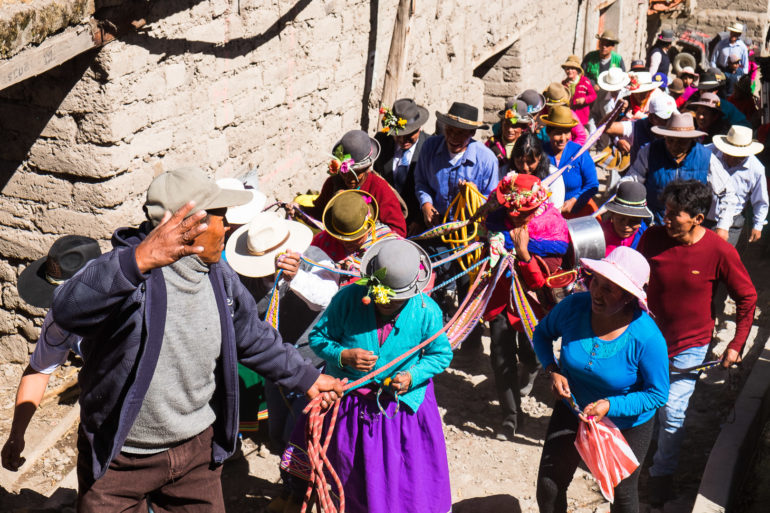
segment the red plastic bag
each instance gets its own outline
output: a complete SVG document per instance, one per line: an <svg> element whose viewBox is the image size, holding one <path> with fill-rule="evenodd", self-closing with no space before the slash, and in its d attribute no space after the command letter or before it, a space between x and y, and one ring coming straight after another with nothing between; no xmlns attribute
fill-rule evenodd
<svg viewBox="0 0 770 513"><path fill-rule="evenodd" d="M581 421L575 441L575 445L580 455L594 477L598 481L602 494L610 503L614 502L614 489L620 482L631 474L640 464L619 429L606 417L597 423L592 417L586 422Z"/></svg>

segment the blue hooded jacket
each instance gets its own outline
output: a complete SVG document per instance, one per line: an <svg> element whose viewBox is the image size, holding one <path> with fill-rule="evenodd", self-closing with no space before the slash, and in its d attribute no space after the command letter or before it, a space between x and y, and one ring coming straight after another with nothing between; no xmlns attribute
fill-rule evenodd
<svg viewBox="0 0 770 513"><path fill-rule="evenodd" d="M81 415L81 430L92 451L80 457L90 458L94 479L99 479L119 453L138 414L156 367L163 339L167 306L165 280L159 267L143 275L136 266L135 249L151 230L146 222L138 229L118 229L113 236L113 250L102 255L57 289L52 308L54 321L67 330L83 337L81 348L85 362L79 376ZM306 392L319 376L319 371L304 360L293 346L283 343L278 333L268 324L259 320L256 303L229 265L220 262L210 265L209 275L217 303L222 342L221 354L215 370L216 388L211 404L216 414L212 452L212 464L219 465L235 451L238 423L238 381L237 366L239 362L287 388Z"/></svg>

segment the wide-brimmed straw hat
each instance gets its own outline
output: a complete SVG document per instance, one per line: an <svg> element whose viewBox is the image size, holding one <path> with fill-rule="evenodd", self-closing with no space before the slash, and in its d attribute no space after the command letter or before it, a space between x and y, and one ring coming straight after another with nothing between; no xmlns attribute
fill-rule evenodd
<svg viewBox="0 0 770 513"><path fill-rule="evenodd" d="M374 197L367 192L355 189L339 191L328 203L322 215L322 221L326 232L333 237L345 241L354 241L359 239L375 226L378 214L378 205Z"/></svg>
<svg viewBox="0 0 770 513"><path fill-rule="evenodd" d="M479 129L485 130L490 127L479 120L479 112L478 108L472 106L461 102L454 102L447 113L435 112L437 118L439 122L446 126L450 126L462 129L474 130Z"/></svg>
<svg viewBox="0 0 770 513"><path fill-rule="evenodd" d="M73 276L91 260L101 255L101 251L97 241L89 237L74 235L66 235L56 240L51 246L47 255L35 261L25 268L18 278L17 289L20 296L24 301L34 306L42 308L50 308L55 289L61 284Z"/></svg>
<svg viewBox="0 0 770 513"><path fill-rule="evenodd" d="M596 34L596 39L610 41L616 44L619 42L617 35L614 31L610 30L605 30L600 34Z"/></svg>
<svg viewBox="0 0 770 513"><path fill-rule="evenodd" d="M644 288L649 280L650 269L649 264L644 256L635 250L624 246L619 246L603 259L599 260L581 258L581 264L592 272L602 276L639 299L639 305L643 310L648 311L647 298Z"/></svg>
<svg viewBox="0 0 770 513"><path fill-rule="evenodd" d="M558 105L567 105L569 102L570 94L568 89L562 84L558 82L551 82L543 92L543 95L547 106L552 107Z"/></svg>
<svg viewBox="0 0 770 513"><path fill-rule="evenodd" d="M759 153L763 150L764 145L752 139L752 132L751 128L739 125L732 125L727 134L728 135L716 135L712 137L712 141L715 147L725 154L737 157L745 157Z"/></svg>
<svg viewBox="0 0 770 513"><path fill-rule="evenodd" d="M562 105L557 105L552 107L547 115L543 115L540 119L543 124L550 127L565 128L571 128L577 125L578 121L573 117L571 109L569 107Z"/></svg>
<svg viewBox="0 0 770 513"><path fill-rule="evenodd" d="M721 101L718 95L714 93L710 92L703 92L697 101L688 102L687 106L690 107L703 106L714 110L721 111Z"/></svg>
<svg viewBox="0 0 770 513"><path fill-rule="evenodd" d="M734 33L742 34L744 30L744 28L743 24L737 22L733 22L730 26L728 26L726 30L729 32Z"/></svg>
<svg viewBox="0 0 770 513"><path fill-rule="evenodd" d="M614 67L599 74L597 81L600 88L606 91L618 91L627 86L630 81L628 74L618 67Z"/></svg>
<svg viewBox="0 0 770 513"><path fill-rule="evenodd" d="M383 118L384 129L386 125L389 129L384 131L393 136L400 135L408 135L413 133L425 124L429 118L429 112L425 107L418 105L413 99L405 98L394 101L391 111L398 126L394 128L385 124L386 123L385 116Z"/></svg>
<svg viewBox="0 0 770 513"><path fill-rule="evenodd" d="M336 156L341 155L349 155L353 162L349 167L354 171L362 171L367 169L372 166L378 157L381 150L380 143L375 139L370 137L364 132L360 130L350 130L333 146L331 153Z"/></svg>
<svg viewBox="0 0 770 513"><path fill-rule="evenodd" d="M635 181L624 181L619 184L614 198L607 204L606 209L611 212L626 216L644 218L651 218L653 215L647 206L646 196L647 192L645 185Z"/></svg>
<svg viewBox="0 0 770 513"><path fill-rule="evenodd" d="M652 76L649 72L643 71L636 71L634 72L629 72L629 83L627 87L628 91L632 93L640 93L649 92L661 86L661 82L657 81L654 81Z"/></svg>
<svg viewBox="0 0 770 513"><path fill-rule="evenodd" d="M228 240L225 249L225 256L228 263L238 274L249 277L259 277L268 276L276 272L275 260L277 255L287 250L303 253L309 246L313 237L313 232L308 227L301 223L285 219L275 212L263 212L254 217L249 223L242 226L233 233Z"/></svg>
<svg viewBox="0 0 770 513"><path fill-rule="evenodd" d="M706 135L705 131L695 130L693 116L688 113L674 113L668 120L664 127L656 126L651 128L652 132L657 135L677 138L694 139Z"/></svg>
<svg viewBox="0 0 770 513"><path fill-rule="evenodd" d="M250 220L264 209L266 201L266 195L257 190L251 189L247 189L245 185L241 180L234 178L225 178L215 181L220 188L224 189L240 191L246 191L252 193L252 199L246 204L228 208L225 217L229 224L240 225L247 224Z"/></svg>
<svg viewBox="0 0 770 513"><path fill-rule="evenodd" d="M582 64L580 58L576 55L569 55L566 61L560 65L563 69L567 69L571 68L576 69L580 72L581 76L584 72L581 65Z"/></svg>
<svg viewBox="0 0 770 513"><path fill-rule="evenodd" d="M411 298L422 292L430 283L432 268L428 253L420 246L409 240L391 238L379 241L371 246L362 257L360 266L362 277L369 279L370 293L378 293L372 289L378 285L386 287L391 290L388 298L398 300ZM374 275L378 277L373 280Z"/></svg>
<svg viewBox="0 0 770 513"><path fill-rule="evenodd" d="M683 66L680 71L679 74L680 77L684 74L690 75L696 78L697 78L698 75L695 71L694 67L690 66Z"/></svg>

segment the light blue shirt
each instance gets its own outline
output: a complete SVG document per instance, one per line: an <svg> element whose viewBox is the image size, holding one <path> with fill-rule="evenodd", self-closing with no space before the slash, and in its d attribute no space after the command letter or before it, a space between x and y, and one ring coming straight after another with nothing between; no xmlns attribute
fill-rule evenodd
<svg viewBox="0 0 770 513"><path fill-rule="evenodd" d="M721 40L716 46L712 54L710 63L712 67L718 67L723 68L727 66L729 57L732 53L737 53L741 56L740 65L746 75L749 71L748 50L744 42L739 39L734 43L731 44L728 38Z"/></svg>
<svg viewBox="0 0 770 513"><path fill-rule="evenodd" d="M423 145L415 171L416 196L421 206L426 203L431 203L442 216L459 191L459 182L462 180L474 183L480 192L486 197L494 190L500 179L497 159L492 151L479 141L471 140L466 150L456 163L452 164L452 156L449 152L443 135L436 135L427 139Z"/></svg>

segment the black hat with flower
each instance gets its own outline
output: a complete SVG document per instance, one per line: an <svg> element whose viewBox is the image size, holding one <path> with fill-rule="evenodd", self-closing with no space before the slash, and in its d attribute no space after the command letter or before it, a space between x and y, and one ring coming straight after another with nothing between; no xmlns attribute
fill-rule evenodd
<svg viewBox="0 0 770 513"><path fill-rule="evenodd" d="M333 174L364 171L371 167L378 157L381 150L380 143L375 139L370 137L364 132L360 130L351 130L346 133L334 146L332 150L332 159L329 164L329 173Z"/></svg>
<svg viewBox="0 0 770 513"><path fill-rule="evenodd" d="M427 122L429 117L429 113L427 109L415 103L414 99L403 98L395 101L392 108L387 107L383 107L379 110L382 117L382 132L394 136L412 134Z"/></svg>
<svg viewBox="0 0 770 513"><path fill-rule="evenodd" d="M362 257L360 266L362 277L356 284L367 286L368 292L363 301L367 304L372 301L379 304L386 304L393 300L408 299L421 293L428 285L431 279L432 268L430 260L426 251L414 242L402 239L384 239L371 246Z"/></svg>

